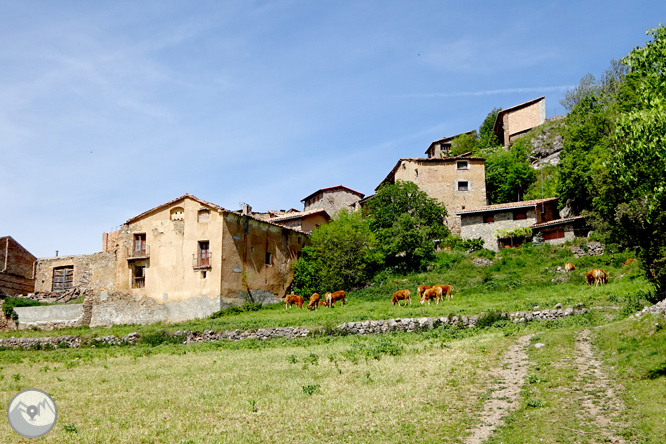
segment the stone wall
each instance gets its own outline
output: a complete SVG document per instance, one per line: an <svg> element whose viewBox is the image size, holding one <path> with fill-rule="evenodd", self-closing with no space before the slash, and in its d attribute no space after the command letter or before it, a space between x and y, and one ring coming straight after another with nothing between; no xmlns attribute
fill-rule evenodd
<svg viewBox="0 0 666 444"><path fill-rule="evenodd" d="M536 212L534 208L530 208L526 210L528 218L520 220L513 220L513 214L514 210L494 213L494 222L488 223L483 222L484 213L463 214L461 220L462 225L461 232L462 239L475 239L481 237L484 241L484 248L494 251L499 251L499 244L495 232L501 229L512 229L528 227L535 223L537 218Z"/></svg>
<svg viewBox="0 0 666 444"><path fill-rule="evenodd" d="M68 305L52 305L24 307L15 307L14 310L19 316L18 325L18 329L38 328L48 330L55 328L75 327L81 325L81 320L83 316L83 304L70 304Z"/></svg>
<svg viewBox="0 0 666 444"><path fill-rule="evenodd" d="M53 288L53 270L58 267L73 266L73 287L84 286L89 290L109 290L113 289L115 285L116 263L116 257L115 253L105 252L101 252L88 255L76 255L46 258L37 259L35 291L40 292L51 292Z"/></svg>
<svg viewBox="0 0 666 444"><path fill-rule="evenodd" d="M0 237L0 295L9 296L33 292L35 287L34 268L36 257L31 254L10 236Z"/></svg>
<svg viewBox="0 0 666 444"><path fill-rule="evenodd" d="M304 204L304 211L321 208L325 210L329 216L333 217L340 209L346 209L351 205L360 200L361 196L343 189L337 188L338 189L323 190L308 199Z"/></svg>

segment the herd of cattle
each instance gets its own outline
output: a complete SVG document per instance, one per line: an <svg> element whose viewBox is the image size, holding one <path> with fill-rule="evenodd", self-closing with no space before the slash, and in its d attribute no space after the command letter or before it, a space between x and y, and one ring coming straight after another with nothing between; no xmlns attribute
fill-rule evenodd
<svg viewBox="0 0 666 444"><path fill-rule="evenodd" d="M453 298L452 293L456 291L452 285L419 285L417 288L417 295L422 305L427 301L429 306L433 299L437 306L443 297L449 299ZM323 306L333 308L338 300L345 306L346 293L343 291L337 291L332 293L327 292L322 300L318 292L311 295L307 308L309 310L317 310L319 306ZM586 283L589 287L594 282L595 286L607 284L608 280L608 273L602 269L594 268L586 273ZM404 305L411 304L411 292L409 289L397 290L393 295L391 302L395 305L401 306L401 301L404 301ZM294 305L301 309L305 301L303 297L292 294L285 297L285 309L290 308ZM567 273L576 269L575 264L567 262L564 268ZM633 258L629 258L625 264L625 266L637 260Z"/></svg>

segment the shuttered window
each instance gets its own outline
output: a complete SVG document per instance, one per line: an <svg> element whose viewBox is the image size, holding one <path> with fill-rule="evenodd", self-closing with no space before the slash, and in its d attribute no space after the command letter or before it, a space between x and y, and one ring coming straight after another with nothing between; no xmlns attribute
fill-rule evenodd
<svg viewBox="0 0 666 444"><path fill-rule="evenodd" d="M67 290L71 288L73 284L73 266L65 266L63 267L58 267L53 269L52 291L54 292Z"/></svg>

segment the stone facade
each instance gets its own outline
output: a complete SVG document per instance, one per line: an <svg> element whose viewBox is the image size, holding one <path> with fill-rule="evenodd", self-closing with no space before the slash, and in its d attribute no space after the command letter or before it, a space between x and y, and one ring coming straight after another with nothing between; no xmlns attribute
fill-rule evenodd
<svg viewBox="0 0 666 444"><path fill-rule="evenodd" d="M304 212L316 209L323 209L332 218L336 213L342 209L347 209L356 202L363 198L364 194L340 185L333 187L320 189L301 200L304 204Z"/></svg>
<svg viewBox="0 0 666 444"><path fill-rule="evenodd" d="M101 252L87 255L76 255L42 258L37 259L35 291L44 293L64 291L70 288L82 286L89 290L111 290L115 287L116 271L116 253ZM54 276L58 276L59 270L71 269L71 285L62 290L54 285Z"/></svg>
<svg viewBox="0 0 666 444"><path fill-rule="evenodd" d="M34 291L35 284L34 271L36 257L23 247L10 236L0 237L0 296L10 296L29 293Z"/></svg>
<svg viewBox="0 0 666 444"><path fill-rule="evenodd" d="M277 217L272 217L266 220L285 227L299 230L308 233L312 232L316 227L327 224L329 223L330 217L326 211L322 209L313 209L308 211L298 212L293 212Z"/></svg>
<svg viewBox="0 0 666 444"><path fill-rule="evenodd" d="M461 229L461 219L455 213L467 208L478 207L486 204L486 188L484 158L464 156L459 157L426 159L424 158L400 159L391 172L377 188L386 183L394 184L398 181L408 181L417 184L419 188L431 197L436 199L446 206L448 214L445 222L452 232L459 234Z"/></svg>
<svg viewBox="0 0 666 444"><path fill-rule="evenodd" d="M545 97L541 97L501 111L498 115L494 127L494 131L500 141L505 147L522 135L531 129L544 123L546 119Z"/></svg>
<svg viewBox="0 0 666 444"><path fill-rule="evenodd" d="M468 132L459 134L441 139L432 142L426 151L427 158L442 158L448 156L451 150L452 143L455 138L463 134L471 134L475 132L474 130Z"/></svg>
<svg viewBox="0 0 666 444"><path fill-rule="evenodd" d="M484 242L484 247L497 252L503 244L498 239L496 235L497 230L517 229L527 227L532 227L536 224L546 223L558 219L557 206L557 198L553 198L487 206L462 211L457 214L461 217L461 237L468 239L482 238ZM505 246L519 246L509 243Z"/></svg>

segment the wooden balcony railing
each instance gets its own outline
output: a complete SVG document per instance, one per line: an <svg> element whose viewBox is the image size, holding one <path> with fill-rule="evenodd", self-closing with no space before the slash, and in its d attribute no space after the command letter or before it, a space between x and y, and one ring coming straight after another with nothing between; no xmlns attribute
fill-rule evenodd
<svg viewBox="0 0 666 444"><path fill-rule="evenodd" d="M127 260L146 259L150 257L150 246L145 244L138 248L127 248Z"/></svg>
<svg viewBox="0 0 666 444"><path fill-rule="evenodd" d="M204 252L201 252L197 255L193 255L193 269L207 269L211 268L211 262L212 254L209 250Z"/></svg>

